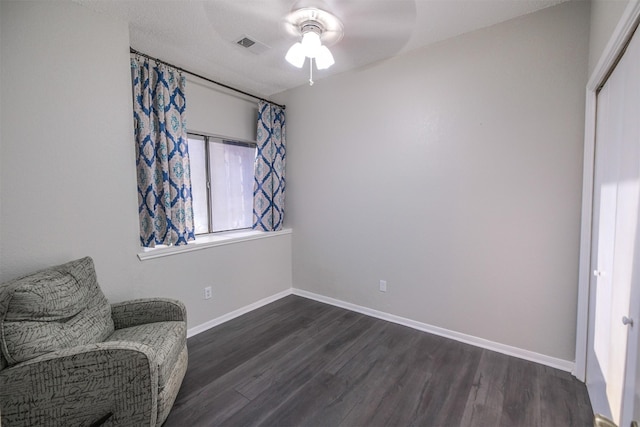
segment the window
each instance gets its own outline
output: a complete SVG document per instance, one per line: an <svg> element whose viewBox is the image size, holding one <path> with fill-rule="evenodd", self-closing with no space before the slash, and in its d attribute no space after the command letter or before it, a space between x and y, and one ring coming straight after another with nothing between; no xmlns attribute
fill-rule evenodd
<svg viewBox="0 0 640 427"><path fill-rule="evenodd" d="M256 144L252 142L244 142L189 133L188 138L192 186L195 234L202 234L241 229L251 228L253 217L253 203L254 165L256 153Z"/></svg>

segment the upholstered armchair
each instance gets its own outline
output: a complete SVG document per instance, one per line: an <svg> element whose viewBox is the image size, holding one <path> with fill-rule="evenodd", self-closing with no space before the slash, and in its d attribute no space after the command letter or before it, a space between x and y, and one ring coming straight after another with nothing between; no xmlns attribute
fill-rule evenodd
<svg viewBox="0 0 640 427"><path fill-rule="evenodd" d="M2 427L23 426L86 426L97 425L152 426L161 425L167 417L179 389L187 368L186 325L186 311L182 302L166 299L147 299L110 305L98 285L92 259L88 257L50 268L0 285L0 414Z"/></svg>

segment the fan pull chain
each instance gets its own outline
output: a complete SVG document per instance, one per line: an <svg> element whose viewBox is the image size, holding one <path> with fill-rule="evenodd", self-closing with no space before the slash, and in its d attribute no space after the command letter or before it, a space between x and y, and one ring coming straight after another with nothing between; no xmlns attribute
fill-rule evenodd
<svg viewBox="0 0 640 427"><path fill-rule="evenodd" d="M310 86L313 86L314 83L313 78L313 58L310 58L309 65L310 63L310 77L309 82Z"/></svg>

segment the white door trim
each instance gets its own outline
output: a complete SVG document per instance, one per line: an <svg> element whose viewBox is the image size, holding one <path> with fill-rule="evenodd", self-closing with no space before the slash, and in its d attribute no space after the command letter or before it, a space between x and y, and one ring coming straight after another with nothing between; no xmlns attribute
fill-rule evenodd
<svg viewBox="0 0 640 427"><path fill-rule="evenodd" d="M597 91L605 81L631 36L640 18L640 0L630 0L630 1L591 75L586 88L585 129L583 168L582 212L581 225L581 236L579 266L577 319L576 332L576 359L573 375L584 382L586 378L586 363L588 339L588 324L593 306L589 304L589 293L591 277L591 265L592 215L596 118L596 99Z"/></svg>

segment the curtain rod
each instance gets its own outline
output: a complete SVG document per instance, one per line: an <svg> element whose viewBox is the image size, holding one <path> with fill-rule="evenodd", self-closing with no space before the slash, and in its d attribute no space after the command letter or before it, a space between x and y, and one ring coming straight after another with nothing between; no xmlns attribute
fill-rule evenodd
<svg viewBox="0 0 640 427"><path fill-rule="evenodd" d="M241 90L222 83L216 81L198 74L184 69L167 62L138 51L130 47L130 53L144 57L159 63L161 63L169 66L175 68L180 71L194 76L212 83L225 88L259 100L270 103L277 106L282 108L283 110L287 107L284 105L278 104L269 100L263 98Z"/></svg>

